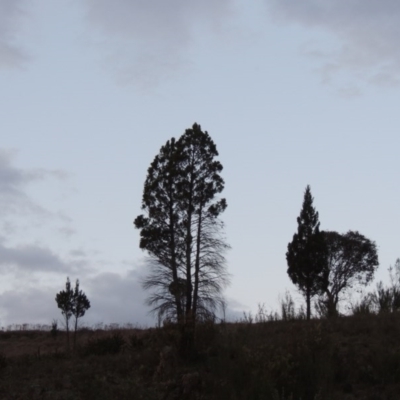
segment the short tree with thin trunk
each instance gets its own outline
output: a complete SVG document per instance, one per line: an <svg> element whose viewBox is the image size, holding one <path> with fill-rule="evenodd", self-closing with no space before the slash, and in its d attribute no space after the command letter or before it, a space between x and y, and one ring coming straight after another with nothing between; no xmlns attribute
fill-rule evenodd
<svg viewBox="0 0 400 400"><path fill-rule="evenodd" d="M56 300L58 308L60 309L64 319L67 335L67 348L70 349L69 326L70 319L73 314L73 304L74 292L71 287L71 283L68 277L67 278L65 289L57 293L55 300Z"/></svg>
<svg viewBox="0 0 400 400"><path fill-rule="evenodd" d="M292 240L288 245L288 250L286 254L287 263L288 267L287 271L289 276L292 281L299 289L305 297L307 306L307 319L309 320L311 316L311 299L316 295L323 293L326 286L326 251L323 237L320 232L319 227L320 225L318 212L314 209L310 186L308 185L305 190L303 203L300 215L297 219L298 226L297 233L295 233Z"/></svg>
<svg viewBox="0 0 400 400"><path fill-rule="evenodd" d="M79 290L79 280L76 280L76 283L73 296L73 304L72 313L75 318L74 335L74 349L76 346L76 338L78 326L78 319L84 316L86 312L90 307L90 302L87 297L85 293L81 290Z"/></svg>
<svg viewBox="0 0 400 400"><path fill-rule="evenodd" d="M67 348L70 349L70 339L69 335L70 329L70 320L73 315L75 317L74 326L74 349L76 345L76 339L78 324L78 319L84 316L86 311L90 308L90 303L86 295L79 288L79 280L76 280L75 288L72 289L70 281L67 276L66 286L65 290L60 291L56 296L56 300L58 308L60 309L64 318L65 325L67 334Z"/></svg>

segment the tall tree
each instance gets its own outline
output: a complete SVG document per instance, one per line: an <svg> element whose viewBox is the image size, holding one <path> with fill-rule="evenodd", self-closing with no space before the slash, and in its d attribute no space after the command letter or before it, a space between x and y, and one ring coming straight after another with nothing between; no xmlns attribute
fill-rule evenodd
<svg viewBox="0 0 400 400"><path fill-rule="evenodd" d="M223 234L223 222L218 218L227 206L226 200L217 198L224 188L224 182L220 174L222 167L221 163L215 159L218 155L216 146L206 131L202 131L200 125L195 124L177 140L173 138L164 145L150 166L145 183L142 201L142 208L147 215L139 215L134 222L136 228L140 229L140 247L150 254L150 272L144 283L145 289L153 289L148 302L158 314L186 324L194 323L197 319L214 314L217 308L223 304L222 290L228 282L224 254L229 247L225 242Z"/></svg>
<svg viewBox="0 0 400 400"><path fill-rule="evenodd" d="M326 285L326 252L324 240L319 229L320 224L318 213L313 206L313 198L311 194L310 186L308 185L305 190L303 203L300 215L297 219L298 226L297 233L295 233L292 240L288 245L288 249L286 256L288 267L287 271L290 278L303 294L306 300L307 308L307 319L309 320L311 316L311 298L318 294L322 294Z"/></svg>
<svg viewBox="0 0 400 400"><path fill-rule="evenodd" d="M365 286L372 280L375 272L379 264L376 244L356 231L349 231L345 234L340 234L334 231L323 231L322 233L325 242L327 254L326 285L323 296L320 300L325 309L328 316L334 316L338 313L337 309L340 297L343 293L357 285Z"/></svg>
<svg viewBox="0 0 400 400"><path fill-rule="evenodd" d="M149 168L145 182L142 200L142 208L148 216L140 215L134 221L135 228L140 229L140 248L147 251L150 256L149 263L151 272L143 284L145 289L155 289L147 300L149 304L158 315L174 318L181 322L183 318L185 283L179 272L183 259L183 237L178 204L178 190L177 186L179 172L178 168L179 162L175 139L171 138L161 148L159 153L154 159Z"/></svg>

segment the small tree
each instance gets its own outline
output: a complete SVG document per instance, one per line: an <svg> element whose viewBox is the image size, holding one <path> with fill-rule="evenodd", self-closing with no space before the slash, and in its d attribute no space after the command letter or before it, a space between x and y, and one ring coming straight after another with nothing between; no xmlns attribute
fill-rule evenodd
<svg viewBox="0 0 400 400"><path fill-rule="evenodd" d="M326 285L323 296L320 300L320 305L325 311L327 316L336 316L338 312L337 308L342 294L348 290L356 286L365 286L370 283L379 264L378 262L377 247L375 243L356 231L350 231L345 234L340 234L333 231L324 231L322 233L325 242L327 254Z"/></svg>
<svg viewBox="0 0 400 400"><path fill-rule="evenodd" d="M65 324L67 335L67 348L70 349L69 330L69 323L70 319L73 314L73 301L74 293L71 287L71 283L70 282L69 277L67 277L66 286L65 290L60 291L56 296L55 300L56 300L58 308L62 311L61 312L64 317Z"/></svg>
<svg viewBox="0 0 400 400"><path fill-rule="evenodd" d="M393 311L399 311L400 309L400 259L398 258L397 257L394 267L392 266L389 267L389 272L391 284L392 300L392 307Z"/></svg>
<svg viewBox="0 0 400 400"><path fill-rule="evenodd" d="M305 190L303 203L300 215L297 219L298 227L297 233L293 235L293 240L288 245L288 249L286 256L288 267L288 274L293 283L298 287L306 299L307 307L307 320L309 320L311 315L311 298L318 294L322 294L326 285L326 254L324 240L319 230L320 223L318 213L313 206L313 198L311 194L310 186L308 185Z"/></svg>
<svg viewBox="0 0 400 400"><path fill-rule="evenodd" d="M76 284L74 290L72 289L70 281L67 276L66 289L60 292L56 295L56 299L57 305L61 310L65 323L67 335L67 348L70 349L70 340L69 336L70 328L70 319L73 315L75 317L74 332L74 349L76 344L76 336L78 324L78 319L81 318L90 307L90 303L86 296L79 288L79 280L76 280Z"/></svg>
<svg viewBox="0 0 400 400"><path fill-rule="evenodd" d="M76 339L78 324L78 319L84 316L86 311L90 308L90 302L87 297L85 293L82 292L82 290L79 290L79 280L76 280L76 283L73 296L73 303L72 314L73 314L75 318L74 341L74 349L76 346Z"/></svg>

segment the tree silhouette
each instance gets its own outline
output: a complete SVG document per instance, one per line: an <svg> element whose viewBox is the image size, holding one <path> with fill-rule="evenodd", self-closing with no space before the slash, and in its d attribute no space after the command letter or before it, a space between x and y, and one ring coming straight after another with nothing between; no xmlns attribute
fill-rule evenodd
<svg viewBox="0 0 400 400"><path fill-rule="evenodd" d="M226 200L215 198L224 188L224 182L220 174L223 168L220 162L214 159L218 156L216 146L207 132L203 132L199 124L195 124L177 140L173 138L164 145L149 167L142 199L142 207L146 215L139 215L134 222L135 227L140 230L140 247L148 252L150 272L143 284L144 288L153 290L147 301L155 313L186 325L194 324L196 320L214 315L217 308L223 304L222 290L228 282L224 254L229 247L225 242L223 234L223 224L218 217L227 207Z"/></svg>
<svg viewBox="0 0 400 400"><path fill-rule="evenodd" d="M297 286L306 299L307 307L307 318L309 321L311 314L311 298L316 295L323 293L326 283L326 251L323 237L319 230L320 223L318 213L313 206L313 198L311 194L310 186L308 185L305 190L302 208L300 215L297 219L298 227L297 232L293 237L292 241L288 245L288 249L286 256L288 267L288 274L293 283Z"/></svg>
<svg viewBox="0 0 400 400"><path fill-rule="evenodd" d="M320 300L326 310L327 316L336 316L338 311L337 308L341 294L357 285L366 285L373 279L374 273L379 265L376 244L356 231L350 231L345 234L340 234L333 231L322 231L327 251L326 286L324 292L324 296Z"/></svg>
<svg viewBox="0 0 400 400"><path fill-rule="evenodd" d="M73 302L72 313L75 317L74 342L74 349L76 346L76 339L78 324L78 319L84 316L86 312L90 307L90 302L87 297L85 293L81 290L79 290L79 280L76 280L76 283L73 295Z"/></svg>
<svg viewBox="0 0 400 400"><path fill-rule="evenodd" d="M66 285L65 290L60 291L56 296L55 300L56 300L58 308L60 309L62 314L64 317L65 324L67 335L67 348L70 349L69 328L69 323L70 319L73 314L73 301L74 293L71 287L70 279L67 277Z"/></svg>
<svg viewBox="0 0 400 400"><path fill-rule="evenodd" d="M70 319L73 315L75 317L74 332L74 349L76 345L76 337L78 325L78 319L81 318L90 307L90 303L85 294L79 288L79 280L76 280L75 289L73 290L68 276L67 278L66 285L66 289L61 291L57 294L55 299L57 303L58 308L61 309L62 314L64 317L67 335L67 348L70 349L70 339L69 335L70 329Z"/></svg>

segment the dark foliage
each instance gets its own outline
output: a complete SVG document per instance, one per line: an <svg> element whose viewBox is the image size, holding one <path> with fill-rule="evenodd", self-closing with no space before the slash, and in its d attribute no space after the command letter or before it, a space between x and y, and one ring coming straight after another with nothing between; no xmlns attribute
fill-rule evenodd
<svg viewBox="0 0 400 400"><path fill-rule="evenodd" d="M335 316L338 312L337 308L341 295L348 290L358 286L364 286L370 283L379 264L376 244L358 232L350 231L345 234L341 234L331 231L322 231L325 243L327 252L326 286L324 296L319 300L326 309L327 316Z"/></svg>
<svg viewBox="0 0 400 400"><path fill-rule="evenodd" d="M126 342L122 334L118 332L115 332L110 335L105 337L89 339L87 343L83 349L83 354L87 356L88 355L93 355L102 356L110 354L118 354L122 349Z"/></svg>
<svg viewBox="0 0 400 400"><path fill-rule="evenodd" d="M8 361L6 356L2 353L0 353L0 371L4 369L8 366Z"/></svg>
<svg viewBox="0 0 400 400"><path fill-rule="evenodd" d="M223 236L223 223L217 218L227 207L226 200L215 198L224 188L224 182L220 174L222 167L221 163L215 159L218 155L216 146L207 132L202 131L200 125L194 124L192 128L187 130L177 141L173 138L164 145L149 167L142 199L142 208L146 214L138 216L134 222L136 228L140 229L140 247L149 253L150 272L144 283L144 288L153 290L147 302L159 316L174 321L182 322L187 325L212 316L217 308L223 304L222 291L228 281L225 266L224 253L228 248Z"/></svg>
<svg viewBox="0 0 400 400"><path fill-rule="evenodd" d="M400 259L397 259L394 266L389 267L390 285L384 286L382 282L377 283L376 290L368 295L368 299L373 307L374 311L379 313L396 312L400 311Z"/></svg>
<svg viewBox="0 0 400 400"><path fill-rule="evenodd" d="M50 332L51 336L55 339L57 336L59 332L58 327L58 321L55 319L54 318L51 324L51 328Z"/></svg>
<svg viewBox="0 0 400 400"><path fill-rule="evenodd" d="M85 315L85 313L90 307L90 303L85 294L79 288L79 280L76 280L75 288L73 291L69 278L67 278L66 285L66 289L59 292L56 296L57 307L61 309L62 314L64 317L67 334L67 348L70 349L70 341L69 337L70 327L70 319L73 315L75 317L74 332L74 348L76 344L76 339L78 324L78 319ZM54 327L57 329L57 326Z"/></svg>
<svg viewBox="0 0 400 400"><path fill-rule="evenodd" d="M64 317L65 324L67 335L67 347L69 350L70 344L69 333L70 329L69 325L70 319L73 314L73 297L74 293L68 276L67 278L65 290L60 291L56 296L55 300L56 300L58 308L60 309L62 314Z"/></svg>
<svg viewBox="0 0 400 400"><path fill-rule="evenodd" d="M77 280L76 283L73 295L73 302L72 313L75 318L74 341L74 348L76 345L76 338L78 326L78 320L85 315L86 311L90 308L90 302L87 297L85 293L81 290L79 290L79 280Z"/></svg>
<svg viewBox="0 0 400 400"><path fill-rule="evenodd" d="M310 186L308 185L305 190L303 203L300 215L297 219L298 227L297 232L293 237L292 241L288 245L288 249L286 256L288 267L288 274L293 283L300 289L306 299L307 307L307 318L309 321L311 314L311 298L318 294L322 294L326 285L326 266L327 260L324 241L323 237L319 229L320 226L318 213L313 206L313 198L311 194Z"/></svg>
<svg viewBox="0 0 400 400"><path fill-rule="evenodd" d="M400 391L400 347L398 340L400 333L400 313L384 313L351 317L341 317L331 320L298 320L227 324L199 323L196 330L198 350L198 358L189 361L179 358L172 326L142 331L119 331L112 335L105 331L85 332L91 339L74 355L47 350L39 357L27 349L36 348L37 340L41 338L43 349L48 345L56 349L61 339L52 340L45 331L29 338L20 332L9 339L3 353L8 361L0 371L0 399L93 399L194 400L318 400L348 400L365 399L396 400ZM26 353L19 352L27 345Z"/></svg>

